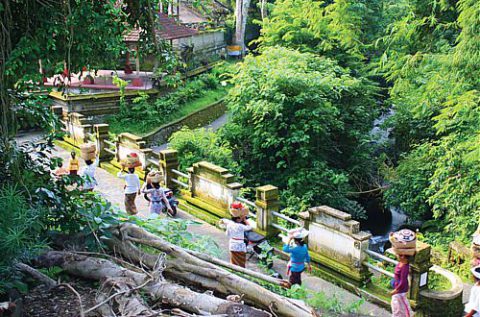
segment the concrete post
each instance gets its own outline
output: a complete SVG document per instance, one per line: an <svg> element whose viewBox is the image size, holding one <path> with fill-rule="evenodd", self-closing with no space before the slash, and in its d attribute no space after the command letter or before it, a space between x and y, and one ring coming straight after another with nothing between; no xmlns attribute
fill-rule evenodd
<svg viewBox="0 0 480 317"><path fill-rule="evenodd" d="M109 136L108 134L109 130L109 125L107 124L95 124L93 127L94 132L93 130L95 136L97 140L97 149L99 157L100 162L111 160L113 156L108 152L104 149L109 147L105 142L105 140L108 140Z"/></svg>
<svg viewBox="0 0 480 317"><path fill-rule="evenodd" d="M256 199L255 203L257 207L257 229L264 232L268 237L273 236L279 231L271 225L274 223L276 217L272 215L273 210L274 211L278 212L280 209L279 192L277 187L270 185L264 185L266 186L256 187Z"/></svg>
<svg viewBox="0 0 480 317"><path fill-rule="evenodd" d="M177 184L172 181L173 178L177 178L177 175L172 172L172 169L178 169L179 165L178 158L178 152L175 150L161 150L160 153L160 166L162 170L163 174L165 178L165 185L172 190L178 188Z"/></svg>
<svg viewBox="0 0 480 317"><path fill-rule="evenodd" d="M416 253L410 261L411 272L410 293L410 300L418 301L420 295L420 291L428 288L428 273L433 264L430 263L431 251L431 246L421 241L417 241Z"/></svg>

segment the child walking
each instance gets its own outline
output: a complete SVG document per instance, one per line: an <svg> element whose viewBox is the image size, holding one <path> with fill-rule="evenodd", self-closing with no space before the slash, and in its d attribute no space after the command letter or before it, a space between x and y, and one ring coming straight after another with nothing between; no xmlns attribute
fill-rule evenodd
<svg viewBox="0 0 480 317"><path fill-rule="evenodd" d="M235 265L246 268L246 252L247 252L245 240L245 232L253 229L248 222L247 218L249 210L240 203L236 202L231 205L230 212L231 216L232 216L231 220L226 219L222 219L221 223L226 226L226 233L229 238L230 262Z"/></svg>
<svg viewBox="0 0 480 317"><path fill-rule="evenodd" d="M137 214L138 212L135 202L136 196L140 194L140 189L141 189L139 177L135 173L135 168L128 168L128 173L124 174L124 170L120 171L117 176L125 180L125 187L124 191L125 195L124 203L125 205L125 209L128 214L133 215Z"/></svg>
<svg viewBox="0 0 480 317"><path fill-rule="evenodd" d="M290 260L287 266L287 274L289 278L289 283L292 285L296 284L300 285L302 284L301 275L304 270L306 266L305 264L306 262L309 272L311 272L310 257L308 251L308 247L304 240L307 236L309 232L303 228L301 229L294 230L289 233L287 243L283 247L283 251L291 255Z"/></svg>

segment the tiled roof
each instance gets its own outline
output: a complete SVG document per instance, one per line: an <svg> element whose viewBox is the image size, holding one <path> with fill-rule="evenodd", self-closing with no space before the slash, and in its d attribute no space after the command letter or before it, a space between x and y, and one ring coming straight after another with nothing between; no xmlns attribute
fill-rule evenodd
<svg viewBox="0 0 480 317"><path fill-rule="evenodd" d="M198 33L198 31L189 28L182 25L177 22L174 18L170 17L163 13L159 13L159 21L160 27L156 31L157 35L162 39L166 40L170 40L188 37L190 37ZM123 37L126 42L138 42L140 35L140 29L136 28Z"/></svg>

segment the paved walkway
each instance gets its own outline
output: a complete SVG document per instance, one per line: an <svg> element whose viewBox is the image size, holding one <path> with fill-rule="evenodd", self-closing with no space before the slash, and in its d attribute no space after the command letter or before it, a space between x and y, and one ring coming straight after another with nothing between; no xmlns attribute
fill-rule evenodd
<svg viewBox="0 0 480 317"><path fill-rule="evenodd" d="M99 184L96 190L102 194L107 199L119 208L124 209L123 202L123 181L99 167L96 172L96 178ZM359 301L361 298L337 286L318 277L304 273L304 285L309 289L318 292L323 292L330 297L336 296L340 302L346 305ZM228 260L228 240L223 231L207 223L192 217L193 216L179 209L178 216L179 218L195 220L198 224L189 226L188 230L197 234L211 236L216 242L221 250L225 250L221 255L221 259ZM362 306L360 310L362 314L381 317L391 315L386 310L369 302L365 302ZM136 201L140 217L148 217L148 208L146 200L139 196ZM284 275L286 270L286 261L279 259L275 259L274 266L275 270ZM69 154L66 150L56 147L52 155L63 158L67 162ZM259 271L261 270L254 261L248 262L248 268Z"/></svg>

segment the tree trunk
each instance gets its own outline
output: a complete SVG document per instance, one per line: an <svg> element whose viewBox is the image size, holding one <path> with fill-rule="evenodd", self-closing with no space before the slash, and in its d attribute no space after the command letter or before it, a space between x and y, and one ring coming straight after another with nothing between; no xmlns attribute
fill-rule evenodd
<svg viewBox="0 0 480 317"><path fill-rule="evenodd" d="M199 314L203 315L208 314L228 314L228 316L241 316L242 313L249 316L262 317L271 317L270 314L247 306L218 298L205 293L198 293L184 287L164 281L160 281L146 274L133 271L120 266L108 260L80 255L66 252L50 251L38 259L36 263L42 266L48 267L53 265L60 266L65 272L82 278L100 281L106 280L113 285L120 285L122 291L132 291L138 289L142 289L156 302L161 301L161 303L180 308L191 313ZM145 316L152 311L136 298L134 302L126 300L124 305L131 310L140 311Z"/></svg>
<svg viewBox="0 0 480 317"><path fill-rule="evenodd" d="M246 25L248 16L248 12L250 5L250 0L236 0L235 19L236 17L236 29L233 42L237 45L241 47L241 53L243 58L245 52L245 37Z"/></svg>
<svg viewBox="0 0 480 317"><path fill-rule="evenodd" d="M171 263L174 263L175 267L167 272L180 278L180 275L175 272L175 268L189 274L195 268L195 275L201 275L202 278L197 278L197 282L203 283L207 283L213 279L217 283L230 293L243 296L246 302L261 308L271 310L275 315L289 317L304 317L315 316L314 312L310 308L293 301L267 290L259 285L229 272L215 265L193 256L183 249L172 244L155 235L154 235L135 225L125 223L120 226L119 232L114 232L115 235L122 240L122 245L128 241L141 244L152 247L160 251L165 253L172 258ZM142 260L149 256L137 254ZM149 265L146 261L142 262L148 266ZM130 253L126 256L133 257Z"/></svg>

